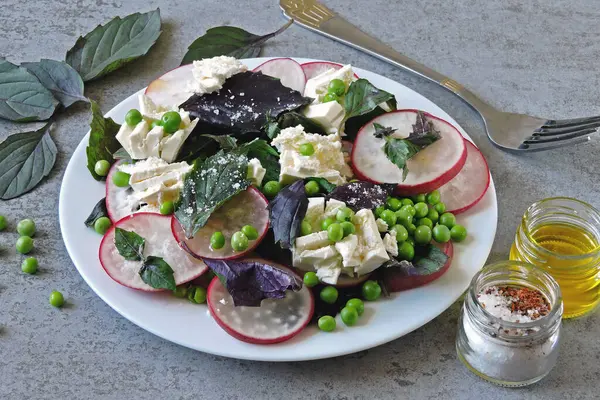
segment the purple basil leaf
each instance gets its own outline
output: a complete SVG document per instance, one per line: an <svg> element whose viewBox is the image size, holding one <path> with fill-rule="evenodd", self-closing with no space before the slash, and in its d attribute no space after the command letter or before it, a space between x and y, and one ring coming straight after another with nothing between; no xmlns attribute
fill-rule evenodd
<svg viewBox="0 0 600 400"><path fill-rule="evenodd" d="M280 299L285 297L285 291L290 290L297 291L301 289L302 283L295 275L270 265L254 260L220 260L204 259L204 261L211 270L217 275L232 297L235 306L244 306L259 307L263 299L270 298Z"/></svg>
<svg viewBox="0 0 600 400"><path fill-rule="evenodd" d="M362 209L372 209L384 203L396 186L392 184L376 184L364 181L357 182L353 182L339 186L327 195L327 199L334 199L345 202L348 207L355 211Z"/></svg>
<svg viewBox="0 0 600 400"><path fill-rule="evenodd" d="M305 216L308 205L308 200L305 190L303 180L300 180L282 189L274 199L270 202L268 207L269 211L271 228L273 229L275 243L279 242L281 247L285 249L291 248L297 236L299 235L301 223Z"/></svg>

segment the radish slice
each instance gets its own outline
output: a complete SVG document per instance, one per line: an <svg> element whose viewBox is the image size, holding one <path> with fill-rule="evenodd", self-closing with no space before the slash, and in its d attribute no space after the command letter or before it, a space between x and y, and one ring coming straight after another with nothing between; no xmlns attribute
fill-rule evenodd
<svg viewBox="0 0 600 400"><path fill-rule="evenodd" d="M306 77L301 65L295 61L289 58L276 58L265 62L254 69L253 72L261 72L266 75L280 79L282 85L297 91L303 94L306 81Z"/></svg>
<svg viewBox="0 0 600 400"><path fill-rule="evenodd" d="M226 203L212 214L204 227L200 229L192 239L186 238L183 229L175 217L172 218L171 228L173 235L182 248L194 256L199 258L222 259L232 259L242 257L252 251L261 242L268 230L269 224L269 214L267 208L268 202L259 190L251 186L245 191L241 192ZM251 225L258 231L259 237L254 240L249 240L249 247L243 251L235 251L231 246L231 236L245 225ZM225 236L225 246L220 249L212 249L210 245L210 239L213 233L219 231Z"/></svg>
<svg viewBox="0 0 600 400"><path fill-rule="evenodd" d="M344 66L341 64L329 62L309 62L301 64L303 70L307 80L319 75L328 70L332 68L336 70L340 69ZM354 77L357 79L359 79L358 75L355 72Z"/></svg>
<svg viewBox="0 0 600 400"><path fill-rule="evenodd" d="M264 299L259 307L234 306L232 298L216 276L208 287L207 302L211 314L219 326L232 336L242 341L257 344L271 344L285 341L296 335L304 329L311 319L314 311L314 300L311 290L304 285L299 292L287 291L284 299ZM260 259L253 259L276 267L294 274L290 269L271 261Z"/></svg>
<svg viewBox="0 0 600 400"><path fill-rule="evenodd" d="M117 167L125 162L123 159L113 164L106 178L106 189L105 193L106 197L106 206L109 217L113 223L122 219L123 218L132 214L136 211L128 200L128 196L133 190L129 187L124 188L116 186L113 182L113 176L117 171Z"/></svg>
<svg viewBox="0 0 600 400"><path fill-rule="evenodd" d="M384 152L385 139L375 137L373 124L378 123L386 127L396 128L396 133L406 138L411 131L416 119L417 110L398 110L375 118L360 129L355 140L352 152L352 166L356 174L360 179L378 183L397 183L397 192L402 195L412 195L429 192L438 188L448 182L457 175L465 164L467 153L466 145L460 132L449 123L430 114L424 113L441 134L441 138L415 155L406 162L409 172L406 180L402 181L402 171L388 159Z"/></svg>
<svg viewBox="0 0 600 400"><path fill-rule="evenodd" d="M415 275L407 276L403 274L394 273L394 268L391 267L384 270L384 278L383 278L387 288L392 292L407 290L427 284L439 278L450 268L454 252L452 242L448 242L440 245L435 244L449 257L445 264L440 269L433 273L424 275Z"/></svg>
<svg viewBox="0 0 600 400"><path fill-rule="evenodd" d="M484 156L474 144L469 141L465 140L467 151L467 157L466 162L459 174L450 181L438 189L448 212L458 214L467 210L474 206L482 199L488 188L490 183L490 174L487 162Z"/></svg>
<svg viewBox="0 0 600 400"><path fill-rule="evenodd" d="M160 291L165 289L156 289L143 282L139 274L142 263L138 261L127 261L119 253L114 243L115 233L115 226L128 231L133 231L145 239L144 255L162 257L174 271L174 277L177 285L183 284L200 276L208 269L204 262L196 259L181 249L173 237L170 230L170 217L158 214L141 212L121 219L108 230L102 240L99 251L99 256L102 267L112 279L124 286L145 291Z"/></svg>
<svg viewBox="0 0 600 400"><path fill-rule="evenodd" d="M174 69L166 73L157 79L151 82L146 89L145 93L156 105L169 108L180 105L188 99L193 94L188 88L193 79L192 70L192 65L185 65Z"/></svg>
<svg viewBox="0 0 600 400"><path fill-rule="evenodd" d="M352 142L345 140L341 140L342 147L341 149L344 156L344 158L345 162L349 164L351 161L351 156L352 152L353 144Z"/></svg>

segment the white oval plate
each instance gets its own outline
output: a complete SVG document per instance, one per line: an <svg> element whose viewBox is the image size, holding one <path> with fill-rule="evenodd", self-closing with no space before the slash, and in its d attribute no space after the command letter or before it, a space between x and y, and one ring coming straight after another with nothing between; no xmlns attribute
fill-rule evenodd
<svg viewBox="0 0 600 400"><path fill-rule="evenodd" d="M91 177L86 167L86 147L88 140L87 134L76 149L65 172L60 194L59 215L62 235L69 254L80 274L91 288L110 306L127 319L146 330L169 341L200 351L233 358L269 361L294 361L327 358L356 352L377 346L402 336L422 326L440 314L456 301L467 288L473 275L484 265L491 249L497 227L497 199L493 181L484 197L478 205L459 216L459 222L468 228L469 236L465 242L455 245L455 254L451 268L439 279L426 286L395 294L390 298L367 304L365 312L355 327L347 327L338 319L338 327L334 333L324 333L311 326L289 341L272 345L253 345L236 340L223 331L208 313L205 305L195 305L164 293L157 294L138 291L121 286L110 278L101 267L98 258L98 248L102 238L92 229L86 228L83 222L99 199L105 197L105 186ZM395 94L399 108L421 109L448 121L458 128L465 137L470 138L447 113L429 100L401 84L374 73L356 68L356 73L378 87ZM105 115L123 123L127 111L138 106L137 96L143 89L121 102ZM255 68L267 58L244 59L249 68ZM300 63L319 60L295 59Z"/></svg>

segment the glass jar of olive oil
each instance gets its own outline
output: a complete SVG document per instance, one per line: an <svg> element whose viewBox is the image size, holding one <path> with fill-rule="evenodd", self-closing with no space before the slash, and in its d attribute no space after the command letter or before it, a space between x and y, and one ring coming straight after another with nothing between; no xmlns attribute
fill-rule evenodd
<svg viewBox="0 0 600 400"><path fill-rule="evenodd" d="M528 208L516 232L515 239L510 252L510 259L528 262L544 269L559 283L562 292L564 304L564 318L580 317L592 311L600 302L600 212L589 204L571 198L557 197L545 199L535 203Z"/></svg>

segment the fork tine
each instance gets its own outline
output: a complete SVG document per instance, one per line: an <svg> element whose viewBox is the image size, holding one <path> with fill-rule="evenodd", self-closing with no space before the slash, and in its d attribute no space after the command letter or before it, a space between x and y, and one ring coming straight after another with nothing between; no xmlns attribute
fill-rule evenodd
<svg viewBox="0 0 600 400"><path fill-rule="evenodd" d="M579 137L572 139L563 140L547 143L528 143L530 144L524 143L519 146L519 150L524 150L532 152L550 150L568 146L570 146L587 142L592 139L588 136L586 137Z"/></svg>
<svg viewBox="0 0 600 400"><path fill-rule="evenodd" d="M595 117L581 118L572 119L554 120L547 120L544 124L540 129L557 128L564 128L568 127L588 124L598 122L600 122L600 116L593 116Z"/></svg>
<svg viewBox="0 0 600 400"><path fill-rule="evenodd" d="M596 132L596 128L590 128L560 135L545 136L545 135L534 134L526 138L523 142L524 144L543 143L557 142L558 141L566 140L592 134L592 133Z"/></svg>
<svg viewBox="0 0 600 400"><path fill-rule="evenodd" d="M551 128L539 128L534 130L534 136L547 136L563 134L575 132L585 129L593 128L596 129L600 127L600 121L581 125L576 125L568 127L556 128L555 127Z"/></svg>

